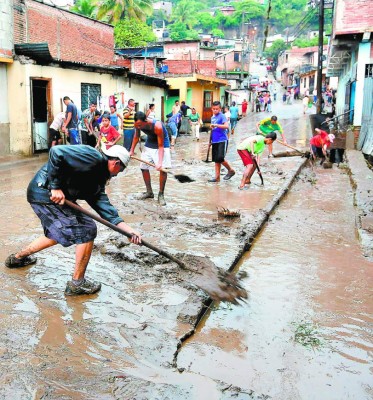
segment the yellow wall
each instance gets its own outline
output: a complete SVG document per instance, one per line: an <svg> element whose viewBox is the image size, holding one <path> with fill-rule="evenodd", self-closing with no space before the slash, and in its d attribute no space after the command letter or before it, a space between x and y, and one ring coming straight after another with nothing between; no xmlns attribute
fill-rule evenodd
<svg viewBox="0 0 373 400"><path fill-rule="evenodd" d="M164 89L132 80L130 88L128 78L113 76L108 73L87 72L56 67L27 64L22 65L17 61L8 66L9 113L10 127L10 152L32 155L31 108L31 99L30 78L51 78L52 104L52 115L61 111L62 97L69 96L80 109L81 98L81 83L101 84L101 95L106 96L123 91L126 99L133 98L139 103L139 110L144 111L147 104L154 102L156 106L156 114L160 119L161 105L161 98L164 94Z"/></svg>

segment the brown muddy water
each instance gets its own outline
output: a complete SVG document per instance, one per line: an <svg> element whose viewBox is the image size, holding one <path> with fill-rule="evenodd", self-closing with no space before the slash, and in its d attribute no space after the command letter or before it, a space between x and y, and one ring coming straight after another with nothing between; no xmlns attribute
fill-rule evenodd
<svg viewBox="0 0 373 400"><path fill-rule="evenodd" d="M315 176L306 170L292 189L286 199L271 217L269 222L249 253L241 261L238 269L247 273L249 277L242 281L249 292L249 302L238 309L221 304L208 313L198 328L198 332L185 342L177 357L178 367L237 387L244 398L244 393L251 390L274 399L373 399L372 357L373 345L373 303L372 298L373 276L373 265L362 256L355 228L355 215L352 192L349 188L349 178L342 169L324 170L317 168Z"/></svg>
<svg viewBox="0 0 373 400"><path fill-rule="evenodd" d="M366 350L362 350L363 337L368 331L367 322L371 310L365 298L359 297L362 286L371 287L371 276L362 274L368 266L360 256L353 228L353 209L346 193L333 196L320 190L332 188L338 194L336 183L321 183L331 172L342 187L348 187L347 177L334 171L320 172L320 178L298 183L281 219L290 214L287 226L275 219L267 226L270 231L278 223L281 228L272 238L274 251L267 253L269 244L256 256L257 266L251 263L256 249L240 267L250 275L242 281L251 295L245 307L219 306L219 311L212 313L196 335L176 354L181 339L192 333L207 296L190 283L190 277L176 266L149 250L129 245L125 239L101 225L87 276L103 283L102 292L83 298L65 298L63 291L73 269L74 249L58 247L40 253L37 265L17 270L0 269L2 288L0 295L0 399L171 399L184 400L195 399L264 398L268 394L276 398L278 384L285 389L281 393L296 393L292 398L302 398L303 393L314 393L312 385L321 381L319 368L340 377L342 382L360 377L367 389L366 371L371 343L369 338L364 338ZM174 254L183 253L199 256L208 256L215 265L226 269L233 262L242 243L242 232L257 220L260 212L277 193L285 180L300 164L299 158L263 160L264 188L254 185L247 191L238 192L237 188L243 168L235 153L235 146L242 137L254 131L255 118L242 120L230 145L228 157L238 174L229 181L216 185L205 182L213 173L213 164L203 164L207 149L207 134L203 132L201 142L193 142L190 137L181 137L174 154L175 172L182 171L197 181L191 184L180 184L170 177L166 187L167 207L159 207L155 201L138 202L135 195L143 191L144 185L136 163L132 163L126 174L114 179L108 189L110 198L126 221L145 235L148 240ZM4 260L7 255L41 234L40 224L24 198L27 185L41 162L31 162L16 168L0 169L0 208L2 212L0 228L0 259ZM322 338L328 345L312 351L293 343L294 328L305 320L325 326ZM289 117L285 125L291 145L301 146L306 143L306 119ZM228 221L217 218L217 206L241 211L241 219ZM330 233L332 238L321 247L327 262L324 275L323 258L315 250L317 242ZM322 213L324 224L320 224L309 209L319 203L327 210ZM346 254L357 254L352 270L345 267ZM302 218L301 206L309 207L303 212L309 223L295 226ZM158 174L152 173L155 193L158 186ZM287 357L282 358L276 353L282 346ZM289 242L297 249L296 256L289 251ZM332 263L337 244L338 264ZM310 234L317 241L306 246ZM289 389L298 386L301 395ZM222 323L227 313L228 328ZM343 311L345 320L342 326L340 316ZM298 264L307 266L306 274Z"/></svg>

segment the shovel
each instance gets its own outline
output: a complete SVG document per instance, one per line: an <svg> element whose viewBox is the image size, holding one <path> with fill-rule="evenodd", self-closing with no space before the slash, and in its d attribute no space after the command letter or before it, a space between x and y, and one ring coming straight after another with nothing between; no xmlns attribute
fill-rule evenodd
<svg viewBox="0 0 373 400"><path fill-rule="evenodd" d="M255 158L252 158L255 168L256 168L261 180L261 185L264 185L264 182L261 171L257 162Z"/></svg>
<svg viewBox="0 0 373 400"><path fill-rule="evenodd" d="M310 158L310 151L304 152L300 150L295 147L281 141L282 140L277 140L278 143L284 146L296 151L306 158Z"/></svg>
<svg viewBox="0 0 373 400"><path fill-rule="evenodd" d="M177 180L181 183L189 183L195 181L188 176L183 174L175 174L165 169L161 168L160 171L170 174ZM154 164L141 159L134 156L131 156L131 160L132 159L139 161L155 168L155 166Z"/></svg>
<svg viewBox="0 0 373 400"><path fill-rule="evenodd" d="M236 276L232 274L219 269L206 257L202 257L187 255L183 256L184 261L157 247L146 240L142 239L142 245L143 245L177 264L184 270L198 274L198 276L191 279L192 283L206 292L214 301L226 301L235 304L239 304L238 300L244 301L248 296L246 290L239 284ZM65 199L65 204L73 209L86 215L125 236L131 238L131 234L124 230L93 213L81 207L77 204L69 200Z"/></svg>
<svg viewBox="0 0 373 400"><path fill-rule="evenodd" d="M209 161L209 157L211 145L209 145L208 148L207 157L206 155L206 160L202 160L206 163L209 163L213 161Z"/></svg>

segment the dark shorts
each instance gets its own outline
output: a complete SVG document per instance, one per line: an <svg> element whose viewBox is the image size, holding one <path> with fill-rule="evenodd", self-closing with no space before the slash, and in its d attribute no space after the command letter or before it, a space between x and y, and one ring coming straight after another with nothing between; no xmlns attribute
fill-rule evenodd
<svg viewBox="0 0 373 400"><path fill-rule="evenodd" d="M80 244L93 241L97 235L97 228L95 222L89 217L66 206L60 206L52 204L44 204L30 203L32 208L41 221L45 236L50 239L54 240L64 247L68 247L74 244Z"/></svg>
<svg viewBox="0 0 373 400"><path fill-rule="evenodd" d="M224 162L226 153L227 152L228 142L229 141L223 141L225 142L212 143L212 161L217 163L221 163Z"/></svg>
<svg viewBox="0 0 373 400"><path fill-rule="evenodd" d="M55 130L56 129L50 128L49 129L49 134L50 142L55 141L57 141L61 139L61 135L60 132Z"/></svg>
<svg viewBox="0 0 373 400"><path fill-rule="evenodd" d="M315 147L317 146L311 144L311 149L313 154L317 157L323 158L324 156L323 151L322 153L322 148L318 147Z"/></svg>
<svg viewBox="0 0 373 400"><path fill-rule="evenodd" d="M243 162L244 166L251 165L253 164L253 160L251 154L248 150L237 150L237 151Z"/></svg>

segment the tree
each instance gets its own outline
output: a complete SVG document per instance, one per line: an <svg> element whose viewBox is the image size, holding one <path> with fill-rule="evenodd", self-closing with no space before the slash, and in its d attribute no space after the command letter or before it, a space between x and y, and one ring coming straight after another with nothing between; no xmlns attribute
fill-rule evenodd
<svg viewBox="0 0 373 400"><path fill-rule="evenodd" d="M225 34L224 33L221 29L215 28L214 30L213 28L211 32L213 36L221 38L224 38Z"/></svg>
<svg viewBox="0 0 373 400"><path fill-rule="evenodd" d="M280 39L273 42L271 47L267 48L264 52L264 56L268 58L273 58L271 59L277 60L278 56L281 51L285 50L290 47L285 43L285 41L281 39Z"/></svg>
<svg viewBox="0 0 373 400"><path fill-rule="evenodd" d="M86 17L95 18L96 16L97 10L95 4L90 1L92 0L77 0L77 1L74 6L70 8L70 11L72 11L81 15L88 16Z"/></svg>
<svg viewBox="0 0 373 400"><path fill-rule="evenodd" d="M147 15L151 15L153 9L151 0L99 0L98 7L97 18L106 22L115 24L122 19L127 18L132 18L130 19L145 21Z"/></svg>
<svg viewBox="0 0 373 400"><path fill-rule="evenodd" d="M292 44L292 46L296 46L300 48L318 46L318 36L315 37L311 39L301 38L297 38ZM326 37L324 37L324 44L327 44L328 42L328 38Z"/></svg>
<svg viewBox="0 0 373 400"><path fill-rule="evenodd" d="M199 35L197 31L188 28L185 23L180 22L176 22L176 23L169 25L168 28L170 31L170 36L173 41L178 41L190 39L198 39Z"/></svg>
<svg viewBox="0 0 373 400"><path fill-rule="evenodd" d="M144 22L126 18L115 25L114 30L115 46L120 48L127 47L139 47L146 46L150 42L156 41L156 37L153 32L151 28L144 23Z"/></svg>
<svg viewBox="0 0 373 400"><path fill-rule="evenodd" d="M186 25L190 30L196 25L198 21L196 16L198 11L199 4L194 1L181 0L174 9L172 15L171 20L177 23L182 23Z"/></svg>

